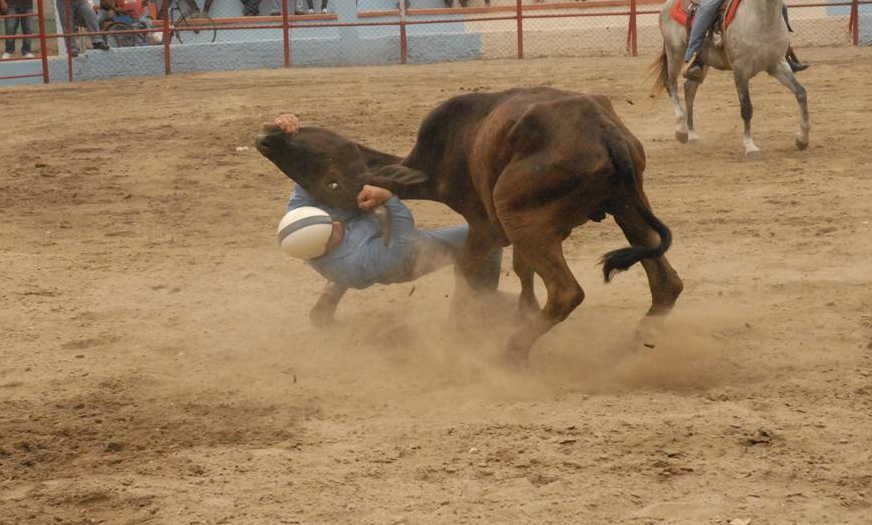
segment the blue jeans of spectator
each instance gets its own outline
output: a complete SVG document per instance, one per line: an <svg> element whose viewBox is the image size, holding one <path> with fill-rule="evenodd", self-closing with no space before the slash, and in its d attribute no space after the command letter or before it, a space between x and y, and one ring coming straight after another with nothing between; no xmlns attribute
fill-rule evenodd
<svg viewBox="0 0 872 525"><path fill-rule="evenodd" d="M78 25L82 25L86 28L88 32L96 32L100 31L97 21L97 17L88 0L56 0L57 14L58 19L62 21L62 28L65 33L73 33ZM65 41L67 46L72 52L79 52L78 45L75 38L66 37ZM97 36L92 36L91 39L92 44L98 41L105 40L105 37ZM72 19L68 20L70 11L72 15ZM66 9L68 4L71 6L70 10Z"/></svg>
<svg viewBox="0 0 872 525"><path fill-rule="evenodd" d="M455 227L430 230L421 230L417 232L419 236L416 249L416 259L411 279L414 279L447 265L455 263L467 239L469 230L467 225ZM482 273L498 281L502 254L502 249L497 249L489 255L487 266Z"/></svg>
<svg viewBox="0 0 872 525"><path fill-rule="evenodd" d="M5 19L5 34L10 37L16 33L16 26L20 26L21 30L21 34L32 34L32 19L29 17L23 17L21 18L11 18ZM32 14L32 8L10 7L8 13L10 15L15 15ZM21 52L24 54L31 52L31 40L28 38L22 38ZM15 50L15 39L10 39L5 41L5 52L12 54Z"/></svg>
<svg viewBox="0 0 872 525"><path fill-rule="evenodd" d="M291 15L298 11L302 11L302 8L298 9L297 10L298 4L297 0L285 0L289 2L293 1L293 6L289 5L288 10ZM281 12L281 0L274 0L274 12ZM314 0L306 0L307 5L309 10L314 10ZM326 9L328 4L328 0L321 0L321 10Z"/></svg>
<svg viewBox="0 0 872 525"><path fill-rule="evenodd" d="M718 16L721 6L724 0L701 0L695 14L689 38L688 46L685 54L684 61L687 62L699 51L705 39L706 34Z"/></svg>

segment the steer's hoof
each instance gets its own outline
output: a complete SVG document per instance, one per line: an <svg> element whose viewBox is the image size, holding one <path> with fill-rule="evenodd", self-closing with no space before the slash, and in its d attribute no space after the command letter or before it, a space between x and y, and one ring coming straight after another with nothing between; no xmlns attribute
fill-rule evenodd
<svg viewBox="0 0 872 525"><path fill-rule="evenodd" d="M688 132L686 131L676 131L675 133L675 137L680 143L685 144L688 142Z"/></svg>
<svg viewBox="0 0 872 525"><path fill-rule="evenodd" d="M518 371L528 370L529 364L529 349L523 349L515 347L510 344L505 353L502 360L505 366L510 369Z"/></svg>
<svg viewBox="0 0 872 525"><path fill-rule="evenodd" d="M808 148L809 143L808 140L804 140L800 138L796 138L795 143L796 146L798 150L802 151Z"/></svg>
<svg viewBox="0 0 872 525"><path fill-rule="evenodd" d="M317 328L327 328L335 323L335 310L331 308L324 308L314 307L309 314L309 318L312 325Z"/></svg>

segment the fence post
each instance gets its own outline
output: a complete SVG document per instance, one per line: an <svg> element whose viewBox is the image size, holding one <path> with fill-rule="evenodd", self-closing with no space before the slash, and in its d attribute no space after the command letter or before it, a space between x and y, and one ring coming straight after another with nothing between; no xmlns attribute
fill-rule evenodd
<svg viewBox="0 0 872 525"><path fill-rule="evenodd" d="M637 0L630 0L629 18L627 42L627 50L630 52L631 56L638 56L637 35Z"/></svg>
<svg viewBox="0 0 872 525"><path fill-rule="evenodd" d="M849 28L851 32L851 36L852 44L855 46L859 45L859 4L858 0L852 0L850 9Z"/></svg>
<svg viewBox="0 0 872 525"><path fill-rule="evenodd" d="M41 53L41 61L43 77L43 81L46 85L50 82L47 57L48 51L45 24L45 17L43 0L37 0L37 17L40 45Z"/></svg>
<svg viewBox="0 0 872 525"><path fill-rule="evenodd" d="M289 25L289 13L288 2L292 0L280 0L282 5L282 20L283 42L284 64L284 68L289 68L291 64L290 44Z"/></svg>
<svg viewBox="0 0 872 525"><path fill-rule="evenodd" d="M164 50L163 57L165 68L165 75L169 75L172 73L171 56L170 46L172 35L170 28L170 23L169 8L170 0L162 0L161 16L163 20L163 44Z"/></svg>
<svg viewBox="0 0 872 525"><path fill-rule="evenodd" d="M399 0L400 18L400 60L401 64L407 64L408 48L406 18L406 9L404 0Z"/></svg>
<svg viewBox="0 0 872 525"><path fill-rule="evenodd" d="M516 9L517 31L517 49L518 59L524 59L523 33L523 19L522 0L516 0Z"/></svg>
<svg viewBox="0 0 872 525"><path fill-rule="evenodd" d="M62 33L72 35L68 37L64 37L64 39L67 55L68 81L72 83L74 79L73 70L73 56L72 51L74 35L75 25L73 20L73 16L71 0L63 0L64 10L64 22L62 25Z"/></svg>

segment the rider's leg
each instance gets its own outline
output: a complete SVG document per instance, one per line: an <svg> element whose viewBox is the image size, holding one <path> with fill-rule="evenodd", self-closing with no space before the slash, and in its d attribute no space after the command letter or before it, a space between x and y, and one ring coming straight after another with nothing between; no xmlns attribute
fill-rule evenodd
<svg viewBox="0 0 872 525"><path fill-rule="evenodd" d="M800 62L793 49L789 46L787 51L785 57L793 72L798 72L807 69L809 66ZM786 5L783 5L782 10L782 16L789 31L794 32L789 22L788 13L788 9Z"/></svg>
<svg viewBox="0 0 872 525"><path fill-rule="evenodd" d="M793 49L792 46L789 46L787 51L785 57L791 69L794 73L807 69L809 65L800 62Z"/></svg>
<svg viewBox="0 0 872 525"><path fill-rule="evenodd" d="M715 21L719 13L719 9L724 0L701 0L695 14L684 59L685 64L692 63L685 72L685 77L693 79L697 79L701 77L702 69L702 62L698 57L699 53L708 31Z"/></svg>

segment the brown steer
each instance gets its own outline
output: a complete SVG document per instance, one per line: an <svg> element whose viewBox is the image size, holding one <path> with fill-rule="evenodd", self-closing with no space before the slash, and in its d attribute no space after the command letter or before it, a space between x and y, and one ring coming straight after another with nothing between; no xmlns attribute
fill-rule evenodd
<svg viewBox="0 0 872 525"><path fill-rule="evenodd" d="M458 268L466 283L476 290L494 289L498 283L484 278L478 271L491 252L501 246L514 245L513 267L522 284L520 307L533 312L511 336L507 354L512 362L525 364L534 341L567 316L583 301L584 293L565 262L561 245L573 228L589 220L602 220L606 213L613 215L632 246L603 255L604 279L641 261L648 277L653 301L648 316L668 313L682 290L682 282L663 255L671 243L671 231L653 215L641 185L645 161L644 148L619 119L606 97L585 95L548 88L531 88L457 96L441 104L425 118L412 151L402 162L318 128L303 128L291 136L275 126L267 126L258 139L258 148L283 171L329 206L355 207L349 196L364 183L385 186L402 198L432 199L444 203L465 217L471 229ZM545 307L540 310L532 288L534 272L544 280L548 296Z"/></svg>

